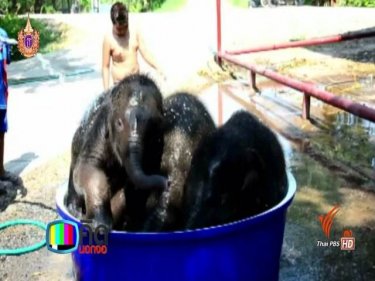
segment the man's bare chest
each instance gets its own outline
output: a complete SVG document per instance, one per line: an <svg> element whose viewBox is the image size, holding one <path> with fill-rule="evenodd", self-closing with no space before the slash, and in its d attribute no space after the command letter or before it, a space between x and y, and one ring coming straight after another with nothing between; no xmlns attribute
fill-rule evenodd
<svg viewBox="0 0 375 281"><path fill-rule="evenodd" d="M114 61L123 61L126 57L135 55L135 54L137 50L137 45L134 39L132 38L126 38L116 39L114 38L111 43L111 55Z"/></svg>

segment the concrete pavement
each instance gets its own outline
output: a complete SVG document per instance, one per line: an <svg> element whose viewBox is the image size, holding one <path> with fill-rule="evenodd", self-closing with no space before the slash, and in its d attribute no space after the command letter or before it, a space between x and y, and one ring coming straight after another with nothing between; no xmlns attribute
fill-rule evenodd
<svg viewBox="0 0 375 281"><path fill-rule="evenodd" d="M6 135L5 144L5 168L10 171L19 174L35 165L69 149L72 137L87 106L101 91L102 85L98 73L93 73L72 78L68 78L63 82L59 80L53 80L41 83L39 82L10 87L9 105L8 112L9 131Z"/></svg>

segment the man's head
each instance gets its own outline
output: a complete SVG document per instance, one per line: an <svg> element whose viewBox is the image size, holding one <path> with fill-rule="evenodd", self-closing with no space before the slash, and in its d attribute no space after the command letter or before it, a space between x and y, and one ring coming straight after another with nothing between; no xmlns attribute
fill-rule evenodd
<svg viewBox="0 0 375 281"><path fill-rule="evenodd" d="M111 20L113 24L114 28L115 31L117 35L121 36L125 35L128 28L128 11L125 5L119 2L117 2L111 6Z"/></svg>

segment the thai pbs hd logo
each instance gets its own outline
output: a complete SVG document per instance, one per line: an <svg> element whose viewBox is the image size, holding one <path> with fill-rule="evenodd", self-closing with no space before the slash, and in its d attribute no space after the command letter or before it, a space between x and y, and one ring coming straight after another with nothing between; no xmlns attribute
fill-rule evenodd
<svg viewBox="0 0 375 281"><path fill-rule="evenodd" d="M74 222L65 220L58 220L51 222L47 225L46 236L47 249L53 252L63 254L72 252L78 250L80 254L106 254L108 249L108 236L109 232L108 228L103 225L100 225L94 229L90 226L91 220L81 220L81 226Z"/></svg>
<svg viewBox="0 0 375 281"><path fill-rule="evenodd" d="M347 229L345 229L340 240L336 240L324 241L318 240L317 242L317 246L320 247L340 247L341 245L341 250L346 250L351 251L355 250L355 239L351 230ZM336 215L339 211L340 209L339 205L335 205L327 214L323 215L319 215L318 218L321 224L321 227L323 232L328 239L330 239L330 235L332 224L333 226L333 221Z"/></svg>

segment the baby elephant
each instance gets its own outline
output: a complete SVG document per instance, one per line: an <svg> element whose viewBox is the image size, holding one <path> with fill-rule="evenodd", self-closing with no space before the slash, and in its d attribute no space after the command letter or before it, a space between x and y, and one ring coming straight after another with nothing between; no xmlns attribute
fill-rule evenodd
<svg viewBox="0 0 375 281"><path fill-rule="evenodd" d="M205 107L195 96L187 93L177 93L164 100L164 146L161 165L162 172L167 175L170 184L166 190L154 194L150 201L153 206L151 214L144 227L144 231L159 231L174 230L183 226L181 219L182 207L183 189L187 175L190 169L192 156L200 141L215 130L215 126L213 121Z"/></svg>
<svg viewBox="0 0 375 281"><path fill-rule="evenodd" d="M121 222L126 200L126 216L133 221L144 220L146 201L148 196L152 189L164 189L167 185L167 178L160 176L160 165L163 149L162 126L163 115L162 96L155 83L146 76L137 74L125 78L108 93L103 93L82 121L74 136L72 144L72 156L68 188L67 204L70 210L75 215L83 212L85 219L93 219L94 225L103 224L110 228L115 224ZM111 198L114 202L111 211Z"/></svg>
<svg viewBox="0 0 375 281"><path fill-rule="evenodd" d="M185 227L190 229L213 226L231 222L248 217L266 210L275 205L285 196L287 188L287 180L285 163L283 151L275 135L255 117L246 111L238 111L219 129L202 141L194 154L191 165L191 169L187 178L184 197Z"/></svg>

